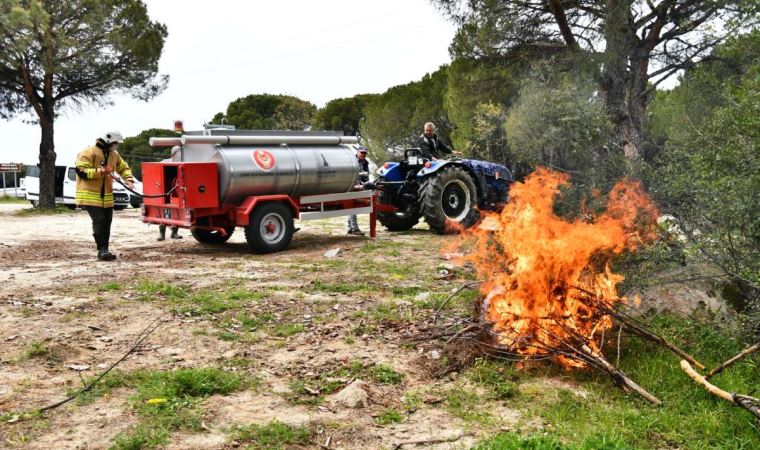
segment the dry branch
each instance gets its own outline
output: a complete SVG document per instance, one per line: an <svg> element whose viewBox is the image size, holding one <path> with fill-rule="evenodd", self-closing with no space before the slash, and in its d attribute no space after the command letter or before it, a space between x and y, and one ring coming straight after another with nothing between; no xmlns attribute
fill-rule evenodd
<svg viewBox="0 0 760 450"><path fill-rule="evenodd" d="M134 353L141 343L155 331L157 330L160 325L155 323L161 318L158 316L139 334L134 344L120 359L115 362L104 371L92 382L65 399L37 410L41 413L50 410L51 410L63 405L76 398L80 395L90 390L106 375L119 364L125 360L129 355Z"/></svg>
<svg viewBox="0 0 760 450"><path fill-rule="evenodd" d="M732 403L750 412L760 421L760 399L740 394L727 392L710 383L702 376L694 370L687 360L682 360L680 363L682 370L697 383L702 385L709 393Z"/></svg>
<svg viewBox="0 0 760 450"><path fill-rule="evenodd" d="M735 356L726 361L710 371L704 378L707 380L724 370L743 358L751 354L760 350L760 341L742 351Z"/></svg>
<svg viewBox="0 0 760 450"><path fill-rule="evenodd" d="M588 355L588 357L593 359L601 365L601 369L608 373L617 383L635 392L650 402L656 405L661 405L662 401L644 389L632 380L624 373L610 363L601 355L596 353L586 345L581 346L582 351Z"/></svg>
<svg viewBox="0 0 760 450"><path fill-rule="evenodd" d="M573 289L577 290L587 295L592 302L592 306L602 313L609 315L627 326L635 334L643 338L651 341L668 349L680 357L688 361L693 365L704 371L705 366L698 361L692 356L683 350L671 343L666 339L647 329L636 323L635 319L627 314L616 309L613 304L602 298L599 298L595 293L573 285Z"/></svg>

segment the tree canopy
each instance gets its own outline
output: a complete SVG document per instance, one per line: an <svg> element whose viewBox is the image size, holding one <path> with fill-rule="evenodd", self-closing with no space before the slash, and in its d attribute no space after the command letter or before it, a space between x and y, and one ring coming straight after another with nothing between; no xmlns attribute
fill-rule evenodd
<svg viewBox="0 0 760 450"><path fill-rule="evenodd" d="M528 48L551 49L559 47L575 52L587 52L595 58L599 69L597 79L598 89L616 130L616 142L631 161L639 160L643 154L643 128L648 96L656 86L671 75L705 58L716 44L739 31L758 23L758 2L745 0L667 0L653 1L645 0L515 1L493 0L434 0L446 13L459 22L460 27L451 48L455 57L489 58Z"/></svg>
<svg viewBox="0 0 760 450"><path fill-rule="evenodd" d="M222 119L240 129L259 130L271 130L275 129L294 130L303 130L311 126L318 108L312 103L292 96L284 95L262 94L253 94L237 99L229 103L226 113L217 113L213 119L213 123L221 123Z"/></svg>
<svg viewBox="0 0 760 450"><path fill-rule="evenodd" d="M360 130L360 123L364 116L364 108L378 95L372 94L361 94L352 97L335 99L330 101L322 108L317 112L314 123L315 128L323 130L330 130L343 131L344 134L354 136L359 134Z"/></svg>
<svg viewBox="0 0 760 450"><path fill-rule="evenodd" d="M361 126L361 132L372 154L379 159L386 158L388 149L401 149L414 146L426 122L435 122L438 135L448 142L452 127L444 108L444 96L447 86L447 66L443 66L433 74L427 74L419 81L393 87L374 98L365 109L365 120Z"/></svg>
<svg viewBox="0 0 760 450"><path fill-rule="evenodd" d="M137 0L0 0L0 116L7 119L24 112L32 112L41 129L40 158L40 206L52 207L54 203L54 120L65 107L77 107L86 103L107 104L110 94L120 92L127 93L138 99L147 100L158 94L166 85L169 77L158 75L158 63L167 33L165 26L149 19L144 3Z"/></svg>
<svg viewBox="0 0 760 450"><path fill-rule="evenodd" d="M141 164L144 162L153 162L168 158L171 153L171 147L151 147L148 140L152 137L178 137L181 135L173 130L165 129L154 129L144 130L135 136L126 137L124 141L119 147L119 154L126 160L130 167L134 176L141 180L142 178L142 169Z"/></svg>

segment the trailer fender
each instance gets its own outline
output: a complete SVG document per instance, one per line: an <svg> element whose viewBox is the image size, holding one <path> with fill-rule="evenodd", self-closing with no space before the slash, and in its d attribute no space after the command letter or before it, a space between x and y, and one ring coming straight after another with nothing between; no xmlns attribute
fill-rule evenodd
<svg viewBox="0 0 760 450"><path fill-rule="evenodd" d="M271 195L251 196L247 197L239 207L235 208L235 222L237 226L247 226L250 222L250 215L257 205L267 202L280 202L288 206L292 213L294 218L299 218L299 208L295 201L288 195L281 194L279 195Z"/></svg>

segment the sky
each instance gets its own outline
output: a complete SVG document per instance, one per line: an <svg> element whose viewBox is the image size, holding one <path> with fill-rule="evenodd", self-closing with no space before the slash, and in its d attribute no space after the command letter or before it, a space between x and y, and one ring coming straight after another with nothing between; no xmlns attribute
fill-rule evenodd
<svg viewBox="0 0 760 450"><path fill-rule="evenodd" d="M457 28L426 0L325 0L319 1L297 0L217 0L212 2L195 0L146 0L149 16L167 26L168 32L160 62L159 72L170 76L168 87L162 94L145 103L124 95L112 96L112 106L86 106L79 110L64 110L55 122L55 147L58 165L73 162L77 153L94 142L103 131L118 130L125 136L133 136L148 128L172 128L175 120L183 120L187 130L198 130L218 112L224 112L231 101L244 96L263 93L292 95L322 107L330 100L366 93L382 93L390 87L418 80L450 61L448 47ZM32 116L26 115L12 121L0 121L0 162L38 163L40 126L26 123Z"/></svg>

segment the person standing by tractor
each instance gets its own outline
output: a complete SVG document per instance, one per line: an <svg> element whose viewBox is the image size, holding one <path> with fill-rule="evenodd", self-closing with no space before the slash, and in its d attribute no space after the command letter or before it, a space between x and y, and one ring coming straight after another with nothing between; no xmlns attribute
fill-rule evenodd
<svg viewBox="0 0 760 450"><path fill-rule="evenodd" d="M97 259L103 261L111 261L116 259L115 255L109 252L110 231L113 214L114 202L112 188L114 171L124 178L127 188L134 189L132 173L127 163L122 159L117 150L118 144L124 141L120 131L110 131L100 136L94 145L84 150L77 155L75 166L77 175L76 190L76 204L83 207L88 213L92 221L93 235L98 250Z"/></svg>
<svg viewBox="0 0 760 450"><path fill-rule="evenodd" d="M369 181L369 162L367 159L367 151L366 147L358 147L356 154L360 169L360 174L357 182L362 185ZM365 233L360 230L358 224L357 215L355 214L348 215L347 234L352 235L363 236Z"/></svg>
<svg viewBox="0 0 760 450"><path fill-rule="evenodd" d="M435 132L435 126L431 121L424 124L423 133L418 139L417 146L421 149L422 157L432 160L441 159L443 155L448 155L452 154L456 156L461 156L461 152L455 151L449 146L440 141L440 140Z"/></svg>

